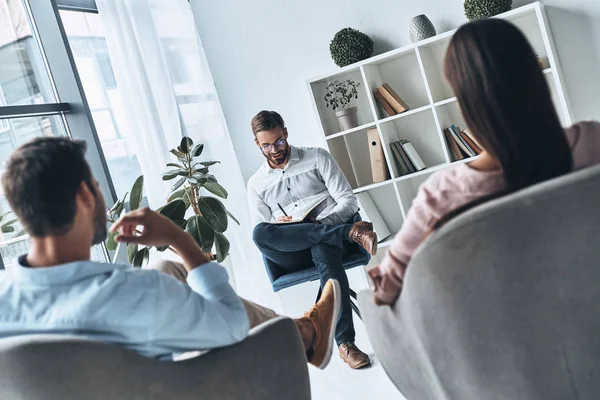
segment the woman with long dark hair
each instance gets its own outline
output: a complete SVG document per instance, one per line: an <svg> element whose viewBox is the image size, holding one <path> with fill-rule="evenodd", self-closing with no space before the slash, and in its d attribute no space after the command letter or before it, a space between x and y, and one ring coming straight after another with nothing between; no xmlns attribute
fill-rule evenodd
<svg viewBox="0 0 600 400"><path fill-rule="evenodd" d="M401 230L396 236L381 264L368 272L375 283L375 301L379 304L393 304L399 296L406 268L414 252L432 230L469 208L492 199L600 162L600 122L581 122L565 130L561 126L546 80L540 68L534 51L522 32L509 22L498 19L488 19L469 23L461 27L452 38L445 58L445 75L454 91L466 122L484 152L473 162L455 166L435 173L421 186Z"/></svg>

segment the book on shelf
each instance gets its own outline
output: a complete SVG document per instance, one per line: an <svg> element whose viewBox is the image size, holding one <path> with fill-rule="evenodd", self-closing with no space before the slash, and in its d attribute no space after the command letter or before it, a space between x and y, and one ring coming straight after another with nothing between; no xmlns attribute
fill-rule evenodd
<svg viewBox="0 0 600 400"><path fill-rule="evenodd" d="M452 133L454 139L461 149L470 157L472 157L476 155L475 151L469 147L469 146L460 135L460 131L455 125L451 125L449 128L451 133Z"/></svg>
<svg viewBox="0 0 600 400"><path fill-rule="evenodd" d="M392 116L397 114L396 112L389 103L378 90L374 90L374 96L377 102L381 107L388 115L388 116Z"/></svg>
<svg viewBox="0 0 600 400"><path fill-rule="evenodd" d="M380 140L378 128L367 130L367 133L369 145L371 168L373 183L381 182L389 179L389 173L386 162L382 146Z"/></svg>
<svg viewBox="0 0 600 400"><path fill-rule="evenodd" d="M459 133L463 139L472 150L478 155L482 153L482 151L480 147L473 141L469 135L467 135L465 131L463 131Z"/></svg>
<svg viewBox="0 0 600 400"><path fill-rule="evenodd" d="M394 159L398 169L398 175L401 176L412 173L417 171L416 170L408 158L402 146L399 141L390 144L394 158Z"/></svg>
<svg viewBox="0 0 600 400"><path fill-rule="evenodd" d="M410 109L408 106L387 83L386 83L381 86L377 88L377 90L391 106L398 114L402 113Z"/></svg>
<svg viewBox="0 0 600 400"><path fill-rule="evenodd" d="M469 128L468 128L463 131L474 143L480 150L484 149L482 147L474 136Z"/></svg>
<svg viewBox="0 0 600 400"><path fill-rule="evenodd" d="M406 140L400 140L402 146L411 162L418 172L426 168L425 164L410 141Z"/></svg>
<svg viewBox="0 0 600 400"><path fill-rule="evenodd" d="M452 157L452 161L463 160L466 156L464 152L462 152L459 146L456 142L449 128L444 129L444 134L448 148Z"/></svg>

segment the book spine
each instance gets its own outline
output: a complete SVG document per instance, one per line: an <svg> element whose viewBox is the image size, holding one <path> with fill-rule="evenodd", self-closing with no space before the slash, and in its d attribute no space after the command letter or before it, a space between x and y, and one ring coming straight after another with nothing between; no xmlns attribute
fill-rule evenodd
<svg viewBox="0 0 600 400"><path fill-rule="evenodd" d="M453 162L459 160L463 158L463 156L449 129L450 128L445 128L443 134L444 132L444 136L447 146L452 157L451 157Z"/></svg>
<svg viewBox="0 0 600 400"><path fill-rule="evenodd" d="M389 116L392 116L397 114L396 112L382 95L376 89L374 92L374 96L377 102Z"/></svg>
<svg viewBox="0 0 600 400"><path fill-rule="evenodd" d="M403 108L405 112L406 111L410 108L409 107L396 92L392 89L390 85L386 83L385 82L382 86Z"/></svg>
<svg viewBox="0 0 600 400"><path fill-rule="evenodd" d="M475 138L469 128L468 128L463 131L471 140L477 147L482 153L483 150L481 146L477 140Z"/></svg>
<svg viewBox="0 0 600 400"><path fill-rule="evenodd" d="M409 173L413 173L417 171L416 167L413 164L407 154L403 146L402 145L402 141L398 141L400 142L396 142L397 147L400 154L404 162L407 166L408 167Z"/></svg>
<svg viewBox="0 0 600 400"><path fill-rule="evenodd" d="M477 155L481 154L482 151L481 150L470 138L464 131L460 133L461 136L468 145Z"/></svg>
<svg viewBox="0 0 600 400"><path fill-rule="evenodd" d="M408 168L405 164L403 159L402 158L398 149L398 142L393 142L395 143L390 144L391 149L395 159L398 170L398 175L401 176L408 174L410 172Z"/></svg>
<svg viewBox="0 0 600 400"><path fill-rule="evenodd" d="M415 167L418 171L425 169L426 167L425 163L424 163L414 147L409 141L404 142L406 143L402 143L402 146L406 152L407 155Z"/></svg>
<svg viewBox="0 0 600 400"><path fill-rule="evenodd" d="M469 156L475 156L476 154L468 145L460 135L460 133L456 126L452 125L451 124L450 129L454 138L463 151Z"/></svg>
<svg viewBox="0 0 600 400"><path fill-rule="evenodd" d="M392 107L397 113L402 113L406 111L407 109L400 103L382 86L382 87L377 88L377 90L385 99Z"/></svg>

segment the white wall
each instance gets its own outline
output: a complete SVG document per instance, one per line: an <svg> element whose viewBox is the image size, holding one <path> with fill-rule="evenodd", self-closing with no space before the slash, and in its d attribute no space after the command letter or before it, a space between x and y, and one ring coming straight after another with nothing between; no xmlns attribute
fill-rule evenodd
<svg viewBox="0 0 600 400"><path fill-rule="evenodd" d="M289 128L291 142L297 145L316 145L321 143L305 80L337 68L330 57L328 47L335 32L348 25L370 35L376 43L375 52L379 53L409 44L408 27L412 17L424 13L429 16L439 33L455 28L465 22L461 0L297 0L293 1L269 0L229 0L223 1L191 0L198 28L208 59L245 180L256 170L263 159L259 151L253 144L249 121L261 109L274 109L282 114ZM600 0L544 0L563 69L575 119L600 118ZM514 8L532 2L528 0L514 0Z"/></svg>

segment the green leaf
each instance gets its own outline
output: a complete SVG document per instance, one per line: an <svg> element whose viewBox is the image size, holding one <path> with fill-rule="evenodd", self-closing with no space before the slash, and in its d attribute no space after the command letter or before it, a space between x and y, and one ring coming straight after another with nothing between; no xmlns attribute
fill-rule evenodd
<svg viewBox="0 0 600 400"><path fill-rule="evenodd" d="M0 228L3 234L4 233L10 233L15 231L15 228L12 226L2 225Z"/></svg>
<svg viewBox="0 0 600 400"><path fill-rule="evenodd" d="M165 166L169 167L180 168L178 169L183 169L185 168L181 165L176 163L169 163Z"/></svg>
<svg viewBox="0 0 600 400"><path fill-rule="evenodd" d="M228 220L226 210L223 204L217 198L203 196L198 199L198 208L210 226L217 232L225 232L228 226Z"/></svg>
<svg viewBox="0 0 600 400"><path fill-rule="evenodd" d="M172 185L171 190L171 191L175 191L176 190L184 184L186 180L185 176L184 178L180 178L176 183Z"/></svg>
<svg viewBox="0 0 600 400"><path fill-rule="evenodd" d="M170 152L171 154L175 155L178 159L186 157L185 156L185 154L175 149L171 149Z"/></svg>
<svg viewBox="0 0 600 400"><path fill-rule="evenodd" d="M135 256L137 255L138 251L138 245L136 244L128 244L127 247L127 254L128 262L132 264L133 264Z"/></svg>
<svg viewBox="0 0 600 400"><path fill-rule="evenodd" d="M183 176L187 175L187 171L181 170L169 170L171 171L167 171L162 174L162 180L165 181L171 180L177 177L178 176Z"/></svg>
<svg viewBox="0 0 600 400"><path fill-rule="evenodd" d="M19 221L17 220L19 219L14 219L12 220L11 220L2 224L4 226L12 225L13 224Z"/></svg>
<svg viewBox="0 0 600 400"><path fill-rule="evenodd" d="M204 174L193 174L195 175L186 178L188 181L197 185L202 185L208 181L208 180Z"/></svg>
<svg viewBox="0 0 600 400"><path fill-rule="evenodd" d="M135 254L131 263L132 263L133 267L137 268L141 268L143 264L149 260L149 249L146 247L136 253Z"/></svg>
<svg viewBox="0 0 600 400"><path fill-rule="evenodd" d="M196 171L202 174L208 174L209 170L209 168L205 167L204 168L198 169Z"/></svg>
<svg viewBox="0 0 600 400"><path fill-rule="evenodd" d="M201 155L203 151L204 147L204 144L199 144L195 146L192 151L192 155L193 157L197 157Z"/></svg>
<svg viewBox="0 0 600 400"><path fill-rule="evenodd" d="M174 192L169 196L168 201L169 202L176 199L180 199L184 201L186 205L186 210L188 209L191 204L188 194L185 189L181 189Z"/></svg>
<svg viewBox="0 0 600 400"><path fill-rule="evenodd" d="M0 222L8 215L12 212L10 211L0 216Z"/></svg>
<svg viewBox="0 0 600 400"><path fill-rule="evenodd" d="M226 237L221 233L215 231L215 241L217 256L217 262L223 262L229 253L230 247L230 243Z"/></svg>
<svg viewBox="0 0 600 400"><path fill-rule="evenodd" d="M106 246L107 250L112 251L116 251L118 243L114 240L118 232L108 232L106 243Z"/></svg>
<svg viewBox="0 0 600 400"><path fill-rule="evenodd" d="M217 180L215 176L211 174L207 174L206 176L207 180L213 182L217 182Z"/></svg>
<svg viewBox="0 0 600 400"><path fill-rule="evenodd" d="M214 194L226 200L228 196L228 192L218 183L208 181L210 182L207 182L203 185L205 189Z"/></svg>
<svg viewBox="0 0 600 400"><path fill-rule="evenodd" d="M241 225L239 221L237 219L231 212L226 209L226 211L227 215L231 218L239 225Z"/></svg>
<svg viewBox="0 0 600 400"><path fill-rule="evenodd" d="M179 221L184 219L184 216L187 209L185 202L181 199L175 199L164 206L158 209L157 212L169 218L174 221Z"/></svg>
<svg viewBox="0 0 600 400"><path fill-rule="evenodd" d="M220 163L220 161L206 161L198 163L202 165L204 166L207 167L214 165L218 163Z"/></svg>
<svg viewBox="0 0 600 400"><path fill-rule="evenodd" d="M167 245L165 246L156 247L156 250L160 252L164 252L165 251L170 247Z"/></svg>
<svg viewBox="0 0 600 400"><path fill-rule="evenodd" d="M26 235L26 231L23 229L18 232L18 233L14 235L14 238L20 237Z"/></svg>
<svg viewBox="0 0 600 400"><path fill-rule="evenodd" d="M215 233L211 226L210 226L202 216L194 215L187 222L185 230L193 237L197 244L201 247L204 252L210 252L213 246Z"/></svg>
<svg viewBox="0 0 600 400"><path fill-rule="evenodd" d="M143 190L144 178L142 174L137 179L132 187L129 202L131 212L132 211L138 209L141 203L143 195Z"/></svg>
<svg viewBox="0 0 600 400"><path fill-rule="evenodd" d="M183 153L188 154L190 151L191 146L193 145L193 140L186 136L182 138L182 139L179 147Z"/></svg>

